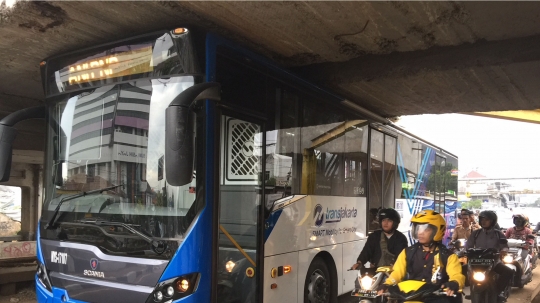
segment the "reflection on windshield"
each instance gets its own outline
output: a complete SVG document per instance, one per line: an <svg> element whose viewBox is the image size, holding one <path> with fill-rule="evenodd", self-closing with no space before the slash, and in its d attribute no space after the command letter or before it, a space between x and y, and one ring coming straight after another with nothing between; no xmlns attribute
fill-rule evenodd
<svg viewBox="0 0 540 303"><path fill-rule="evenodd" d="M75 194L123 184L124 186L112 189L97 195L73 199L60 206L57 223L66 223L100 216L103 219L140 226L141 231L154 237L167 238L181 238L192 218L185 223L185 218L195 199L195 178L191 184L178 187L169 186L166 181L163 163L165 144L165 110L171 101L181 92L195 83L193 77L175 77L167 79L143 80L101 87L72 97L65 101L57 103L52 110L51 118L59 121L66 140L49 140L51 155L49 155L50 169L54 172L48 175L47 202L45 207L51 214L63 198ZM52 175L58 170L62 182L56 182L56 187ZM50 129L49 138L53 138L61 131ZM62 170L53 169L61 164Z"/></svg>

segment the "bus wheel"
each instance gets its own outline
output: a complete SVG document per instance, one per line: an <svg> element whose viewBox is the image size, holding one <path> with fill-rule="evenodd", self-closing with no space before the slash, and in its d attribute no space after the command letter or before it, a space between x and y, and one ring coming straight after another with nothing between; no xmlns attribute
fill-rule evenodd
<svg viewBox="0 0 540 303"><path fill-rule="evenodd" d="M329 303L331 294L331 283L330 274L327 266L323 259L317 256L312 262L308 270L305 283L304 294L304 303Z"/></svg>

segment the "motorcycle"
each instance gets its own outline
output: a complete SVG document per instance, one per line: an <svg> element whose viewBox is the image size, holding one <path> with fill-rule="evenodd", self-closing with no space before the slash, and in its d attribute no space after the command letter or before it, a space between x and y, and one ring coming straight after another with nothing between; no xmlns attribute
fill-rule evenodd
<svg viewBox="0 0 540 303"><path fill-rule="evenodd" d="M526 241L515 239L508 239L508 243L509 249L508 253L502 259L505 265L515 271L514 277L512 280L512 286L522 288L528 283L532 281L532 272L531 255L529 251L528 245Z"/></svg>
<svg viewBox="0 0 540 303"><path fill-rule="evenodd" d="M468 267L467 262L467 258L465 245L467 240L465 239L458 239L453 241L448 244L448 249L453 253L457 255L460 263L461 263L462 267L462 273L466 278L465 286L469 286L469 283L467 275L467 269Z"/></svg>
<svg viewBox="0 0 540 303"><path fill-rule="evenodd" d="M465 296L466 299L470 299L472 303L488 303L497 302L497 296L496 283L498 276L492 269L500 258L500 254L498 250L491 248L486 249L476 248L467 249L468 275L470 283L470 295ZM508 298L509 289L507 289L505 293L506 298Z"/></svg>
<svg viewBox="0 0 540 303"><path fill-rule="evenodd" d="M389 302L394 303L415 303L424 302L429 299L439 296L447 296L445 290L441 289L441 285L414 280L409 280L400 282L396 285L389 287L387 292L382 295L387 297ZM459 295L454 294L453 297L457 297Z"/></svg>
<svg viewBox="0 0 540 303"><path fill-rule="evenodd" d="M372 303L377 301L377 290L380 285L388 278L392 270L390 266L377 267L379 268L371 267L366 268L364 267L358 268L358 278L357 280L359 288L356 288L352 291L351 296L358 297L360 303Z"/></svg>
<svg viewBox="0 0 540 303"><path fill-rule="evenodd" d="M531 245L530 249L531 259L532 269L535 269L537 265L539 249L538 244L538 240L536 234L530 234L532 235L528 235L527 238L534 241L533 245Z"/></svg>

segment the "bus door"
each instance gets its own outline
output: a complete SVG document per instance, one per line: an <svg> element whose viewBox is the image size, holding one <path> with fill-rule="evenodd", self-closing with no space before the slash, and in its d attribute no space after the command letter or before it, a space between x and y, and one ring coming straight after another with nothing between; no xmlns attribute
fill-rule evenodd
<svg viewBox="0 0 540 303"><path fill-rule="evenodd" d="M260 207L264 194L261 185L264 180L268 178L264 172L265 153L263 124L255 121L247 121L234 115L223 113L220 120L219 201L217 268L217 302L229 302L252 303L259 302L258 278L261 273L259 265L262 259L259 252L262 248L260 220L262 216Z"/></svg>

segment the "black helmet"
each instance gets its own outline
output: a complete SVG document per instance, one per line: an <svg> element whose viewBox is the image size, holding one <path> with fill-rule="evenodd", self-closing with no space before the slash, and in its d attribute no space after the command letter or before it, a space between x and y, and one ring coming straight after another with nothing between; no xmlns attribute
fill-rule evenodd
<svg viewBox="0 0 540 303"><path fill-rule="evenodd" d="M480 213L478 217L478 221L481 222L481 219L485 217L486 218L492 221L490 228L494 227L497 223L497 219L498 219L497 215L494 211L488 210L487 210L480 212Z"/></svg>
<svg viewBox="0 0 540 303"><path fill-rule="evenodd" d="M395 230L398 226L400 223L401 219L400 215L395 209L389 208L384 208L379 211L378 218L379 225L382 226L382 222L385 218L389 219L393 221L393 229Z"/></svg>

